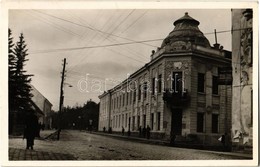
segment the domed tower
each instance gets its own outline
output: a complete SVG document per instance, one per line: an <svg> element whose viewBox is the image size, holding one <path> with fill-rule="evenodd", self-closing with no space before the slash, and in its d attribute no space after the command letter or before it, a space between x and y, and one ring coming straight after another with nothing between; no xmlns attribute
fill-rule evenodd
<svg viewBox="0 0 260 167"><path fill-rule="evenodd" d="M208 48L210 48L210 44L208 40L204 35L199 29L198 27L200 23L200 22L196 20L189 16L187 12L186 12L184 16L177 20L173 23L175 27L163 41L161 47L162 48L164 48L164 46L167 51L174 51L187 50L191 49L191 45L193 44L202 46Z"/></svg>

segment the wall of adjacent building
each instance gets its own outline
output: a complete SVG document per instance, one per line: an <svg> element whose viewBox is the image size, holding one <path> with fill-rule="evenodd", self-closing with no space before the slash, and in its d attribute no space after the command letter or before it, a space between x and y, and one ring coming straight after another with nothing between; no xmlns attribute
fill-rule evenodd
<svg viewBox="0 0 260 167"><path fill-rule="evenodd" d="M232 141L234 146L245 146L247 145L252 146L252 124L253 126L252 117L252 63L252 27L252 14L250 18L250 9L247 13L245 9L232 9L232 29L237 31L232 31L232 57L233 79L233 86L232 109Z"/></svg>

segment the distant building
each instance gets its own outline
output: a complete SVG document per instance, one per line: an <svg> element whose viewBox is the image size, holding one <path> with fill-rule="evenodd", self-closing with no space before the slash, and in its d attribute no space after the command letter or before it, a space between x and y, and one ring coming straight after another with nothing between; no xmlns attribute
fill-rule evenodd
<svg viewBox="0 0 260 167"><path fill-rule="evenodd" d="M252 23L253 13L252 9L232 9L232 30L233 28L232 37L232 50L233 54L232 58L233 78L232 115L232 141L235 150L241 146L244 148L244 146L252 146L252 142L253 136L252 137L253 117L253 87L252 82L253 78L252 74L253 66L253 59L252 55L253 49L252 40L253 36Z"/></svg>
<svg viewBox="0 0 260 167"><path fill-rule="evenodd" d="M52 124L52 119L50 115L51 111L52 105L47 98L45 98L32 84L31 87L32 88L31 92L33 96L31 99L33 103L32 103L34 108L37 110L41 111L44 114L38 114L39 119L39 123L44 124L45 124L45 128L46 128L50 129Z"/></svg>
<svg viewBox="0 0 260 167"><path fill-rule="evenodd" d="M208 40L198 28L199 22L186 14L182 17L174 22L175 27L163 41L161 47L156 51L152 51L151 60L141 68L132 74L121 84L106 92L99 96L100 102L99 131L103 131L104 126L107 130L110 126L113 132L120 132L123 126L126 131L130 130L132 135L137 135L139 131L139 127L143 128L149 126L151 129L151 138L170 140L176 135L176 141L188 141L203 145L208 145L221 146L220 136L226 133L228 142L230 138L231 120L231 85L218 85L218 80L219 74L218 69L222 67L231 67L231 52L225 50L217 43L212 47Z"/></svg>

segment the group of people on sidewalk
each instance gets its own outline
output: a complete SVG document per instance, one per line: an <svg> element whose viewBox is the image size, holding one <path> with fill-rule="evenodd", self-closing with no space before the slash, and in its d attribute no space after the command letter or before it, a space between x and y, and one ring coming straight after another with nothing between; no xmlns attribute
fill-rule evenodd
<svg viewBox="0 0 260 167"><path fill-rule="evenodd" d="M138 129L139 131L139 137L141 137L145 138L150 139L150 133L151 129L148 124L146 129L144 126L143 129L140 125ZM125 133L125 130L123 126L122 127L122 133L123 137ZM131 133L130 129L128 129L127 134L129 137L131 134Z"/></svg>

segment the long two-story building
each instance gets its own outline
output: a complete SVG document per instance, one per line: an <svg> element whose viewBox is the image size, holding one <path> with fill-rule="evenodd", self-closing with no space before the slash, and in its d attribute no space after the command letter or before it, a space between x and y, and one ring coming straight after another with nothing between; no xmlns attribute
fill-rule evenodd
<svg viewBox="0 0 260 167"><path fill-rule="evenodd" d="M139 128L150 126L151 130L151 138L155 138L165 140L169 140L175 135L177 141L195 141L204 145L222 145L218 138L226 132L226 136L230 136L231 122L231 85L218 85L219 71L218 69L224 67L231 67L231 52L223 50L223 47L216 43L213 47L198 27L200 23L185 13L185 15L174 22L174 29L163 41L160 48L152 53L150 61L141 68L132 74L123 82L99 96L100 100L99 130L112 128L112 132L121 132L122 127L127 131L131 131L131 135L135 135L139 133Z"/></svg>

